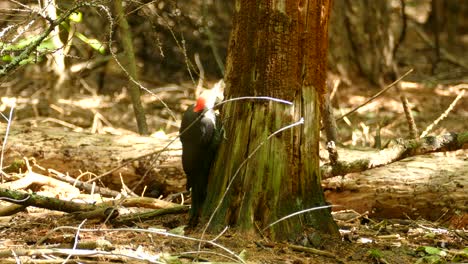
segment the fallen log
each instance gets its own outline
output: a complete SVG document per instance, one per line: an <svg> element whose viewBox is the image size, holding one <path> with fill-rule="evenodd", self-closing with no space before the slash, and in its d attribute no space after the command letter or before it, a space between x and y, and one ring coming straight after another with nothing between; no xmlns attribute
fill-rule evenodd
<svg viewBox="0 0 468 264"><path fill-rule="evenodd" d="M458 227L466 227L468 223L468 193L467 189L468 183L468 150L457 150L459 151L435 153L411 157L380 167L357 173L351 173L343 177L334 177L321 181L325 191L326 199L334 205L342 205L335 210L352 209L360 213L369 212L369 217L386 218L407 218L416 219L421 217L428 220L443 222L447 221Z"/></svg>
<svg viewBox="0 0 468 264"><path fill-rule="evenodd" d="M62 128L52 127L30 127L23 125L13 125L10 129L3 155L4 171L19 172L17 170L26 171L25 157L34 161L37 166L32 166L33 171L43 174L56 176L56 170L84 182L91 182L99 180L97 183L114 190L120 190L124 184L138 194L151 192L155 196L164 195L185 190L185 177L181 167L181 145L178 139L174 140L168 137L151 137L135 135L113 135L91 134L67 131ZM0 123L0 134L5 135L6 125Z"/></svg>

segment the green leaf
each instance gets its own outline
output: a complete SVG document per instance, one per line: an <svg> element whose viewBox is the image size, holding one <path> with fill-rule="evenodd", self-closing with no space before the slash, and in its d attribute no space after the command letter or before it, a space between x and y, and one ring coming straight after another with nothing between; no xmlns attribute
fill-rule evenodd
<svg viewBox="0 0 468 264"><path fill-rule="evenodd" d="M370 249L367 253L369 257L373 258L374 259L378 259L383 257L383 255L381 251L377 249Z"/></svg>
<svg viewBox="0 0 468 264"><path fill-rule="evenodd" d="M73 12L71 15L70 13L69 20L73 22L78 23L82 22L82 16L83 18L82 12L80 12L76 11L78 12Z"/></svg>
<svg viewBox="0 0 468 264"><path fill-rule="evenodd" d="M247 252L244 248L239 254L239 256L242 260L246 261L247 259Z"/></svg>
<svg viewBox="0 0 468 264"><path fill-rule="evenodd" d="M2 57L2 61L10 62L12 59L13 58L9 55L3 55Z"/></svg>
<svg viewBox="0 0 468 264"><path fill-rule="evenodd" d="M440 249L434 247L426 246L424 249L424 250L427 254L434 255L440 255L441 251Z"/></svg>
<svg viewBox="0 0 468 264"><path fill-rule="evenodd" d="M187 226L183 225L172 229L167 232L169 233L179 235L183 235L185 234L184 229Z"/></svg>

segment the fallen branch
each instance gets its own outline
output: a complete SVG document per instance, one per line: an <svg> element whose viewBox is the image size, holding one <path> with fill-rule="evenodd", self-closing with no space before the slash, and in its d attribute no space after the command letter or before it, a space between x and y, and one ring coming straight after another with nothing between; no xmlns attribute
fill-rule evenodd
<svg viewBox="0 0 468 264"><path fill-rule="evenodd" d="M80 203L73 202L71 201L67 201L51 197L48 197L36 194L30 194L23 192L0 188L0 197L6 197L12 199L7 201L17 204L27 206L31 206L70 213L80 211L91 211L97 208L95 205Z"/></svg>
<svg viewBox="0 0 468 264"><path fill-rule="evenodd" d="M341 120L355 112L359 109L366 105L378 97L397 84L404 78L408 75L414 70L412 69L410 69L404 74L393 82L387 86L367 100L361 104L350 111L337 118L336 117L336 122L340 121Z"/></svg>
<svg viewBox="0 0 468 264"><path fill-rule="evenodd" d="M72 177L59 172L53 169L52 169L47 170L51 173L52 177L73 185L75 187L85 191L88 193L98 193L106 197L116 197L120 195L120 193L116 191L103 187L96 186L95 184L90 183L86 183Z"/></svg>
<svg viewBox="0 0 468 264"><path fill-rule="evenodd" d="M441 151L452 151L468 147L468 132L458 134L453 133L442 135L436 137L432 136L404 141L397 141L397 144L393 146L378 152L369 158L356 160L351 162L337 161L334 165L328 164L321 166L322 175L322 179L326 179L332 177L340 175L345 175L351 173L361 172L373 168L385 165L402 159L407 157Z"/></svg>
<svg viewBox="0 0 468 264"><path fill-rule="evenodd" d="M147 220L153 219L156 217L169 214L179 214L188 212L189 207L187 206L176 206L178 207L174 207L156 210L148 211L150 212L136 213L130 214L117 218L112 221L112 224L117 225L132 225L136 222L139 222Z"/></svg>
<svg viewBox="0 0 468 264"><path fill-rule="evenodd" d="M326 200L333 205L340 205L339 209L352 209L361 214L368 212L369 218L392 219L425 219L458 228L466 227L468 223L468 193L466 189L468 182L468 168L466 158L468 154L468 149L442 153L431 153L408 158L383 166L356 173L351 173L344 177L334 177L321 181L325 194Z"/></svg>

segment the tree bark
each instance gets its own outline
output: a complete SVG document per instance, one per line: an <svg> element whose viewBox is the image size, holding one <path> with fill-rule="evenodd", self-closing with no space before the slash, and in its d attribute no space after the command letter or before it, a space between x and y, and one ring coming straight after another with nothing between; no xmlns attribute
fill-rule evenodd
<svg viewBox="0 0 468 264"><path fill-rule="evenodd" d="M206 221L210 218L210 230L215 231L227 225L233 225L246 232L253 232L257 227L264 228L273 222L285 216L305 209L325 205L320 179L318 148L319 130L319 104L323 99L326 90L325 86L328 18L330 9L330 1L289 1L285 2L267 1L259 2L243 0L237 0L235 7L233 28L230 39L225 78L227 99L242 96L269 96L284 99L294 103L290 106L271 101L254 102L236 101L223 105L223 117L228 120L225 124L226 140L222 142L208 182L208 194L201 217ZM318 231L338 235L336 224L332 220L329 210L316 210L278 223L267 230L273 239L293 239L303 232L304 225L310 225ZM289 128L269 138L272 133L303 118L306 120L302 126Z"/></svg>

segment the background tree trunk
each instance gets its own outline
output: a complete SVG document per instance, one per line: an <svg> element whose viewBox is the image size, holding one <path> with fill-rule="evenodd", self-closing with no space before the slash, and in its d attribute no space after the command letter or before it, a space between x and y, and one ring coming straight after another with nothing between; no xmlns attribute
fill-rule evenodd
<svg viewBox="0 0 468 264"><path fill-rule="evenodd" d="M270 96L294 102L292 106L271 102L251 102L239 101L227 104L223 108L223 116L226 121L225 128L227 140L222 142L209 181L208 196L201 216L206 220L214 213L211 231L228 225L234 225L245 231L255 230L256 225L262 229L282 217L304 209L326 205L320 183L318 147L319 131L319 104L325 93L325 85L328 19L330 8L330 1L291 1L281 4L271 1L258 2L243 0L237 0L235 10L226 68L226 98L242 96ZM320 231L332 234L338 234L336 225L332 220L329 210L318 210L282 221L268 230L274 239L295 238L302 232L305 224L309 224ZM301 126L288 129L267 140L268 135L300 119L305 117L305 123ZM214 212L219 202L221 206Z"/></svg>
<svg viewBox="0 0 468 264"><path fill-rule="evenodd" d="M126 75L128 75L128 88L132 103L138 128L138 132L142 135L148 135L149 133L145 115L145 111L142 105L141 100L141 96L140 87L136 83L138 80L136 65L136 61L134 51L132 40L131 28L127 21L122 3L122 0L114 0L114 7L119 27L122 44L126 59L125 66Z"/></svg>
<svg viewBox="0 0 468 264"><path fill-rule="evenodd" d="M395 43L396 34L392 31L390 1L356 0L357 1L338 0L334 0L330 28L330 50L329 54L330 68L339 73L349 81L357 76L361 76L375 84L381 84L382 78L384 74L390 72L393 59L393 51Z"/></svg>

